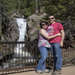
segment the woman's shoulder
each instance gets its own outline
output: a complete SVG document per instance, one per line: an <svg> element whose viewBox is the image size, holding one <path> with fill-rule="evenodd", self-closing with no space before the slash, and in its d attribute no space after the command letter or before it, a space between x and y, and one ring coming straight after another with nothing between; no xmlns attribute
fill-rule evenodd
<svg viewBox="0 0 75 75"><path fill-rule="evenodd" d="M40 32L45 32L47 30L43 29L40 29Z"/></svg>

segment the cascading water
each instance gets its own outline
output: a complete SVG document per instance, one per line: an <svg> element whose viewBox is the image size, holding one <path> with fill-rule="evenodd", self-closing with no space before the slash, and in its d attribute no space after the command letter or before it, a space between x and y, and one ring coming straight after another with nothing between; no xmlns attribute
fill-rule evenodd
<svg viewBox="0 0 75 75"><path fill-rule="evenodd" d="M16 21L18 25L19 29L19 40L18 38L19 43L21 40L22 42L25 41L25 37L27 28L27 24L26 19L20 18L16 18ZM22 57L27 56L31 56L30 53L27 52L22 50L22 48L23 48L25 44L23 45L17 45L17 46L14 52L17 54L15 55Z"/></svg>
<svg viewBox="0 0 75 75"><path fill-rule="evenodd" d="M19 28L19 34L20 32L18 41L24 41L26 32L26 26L27 28L26 24L27 26L26 19L20 18L16 18L17 23Z"/></svg>

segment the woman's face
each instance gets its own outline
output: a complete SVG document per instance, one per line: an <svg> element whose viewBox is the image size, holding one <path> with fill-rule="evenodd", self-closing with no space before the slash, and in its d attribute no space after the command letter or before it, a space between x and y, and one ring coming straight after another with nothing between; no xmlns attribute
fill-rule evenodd
<svg viewBox="0 0 75 75"><path fill-rule="evenodd" d="M48 27L49 26L45 24L41 27L46 30Z"/></svg>

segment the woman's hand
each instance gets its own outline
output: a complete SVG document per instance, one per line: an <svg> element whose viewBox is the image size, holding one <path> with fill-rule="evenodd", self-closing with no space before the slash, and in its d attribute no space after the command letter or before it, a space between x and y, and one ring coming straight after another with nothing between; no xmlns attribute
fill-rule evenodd
<svg viewBox="0 0 75 75"><path fill-rule="evenodd" d="M61 36L61 33L57 33L56 36Z"/></svg>

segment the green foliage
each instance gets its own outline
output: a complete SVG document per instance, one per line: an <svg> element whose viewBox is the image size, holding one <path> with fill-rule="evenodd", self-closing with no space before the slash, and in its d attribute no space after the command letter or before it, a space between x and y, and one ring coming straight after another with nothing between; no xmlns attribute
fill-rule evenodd
<svg viewBox="0 0 75 75"><path fill-rule="evenodd" d="M47 13L50 15L56 15L54 16L58 17L63 20L68 17L71 16L71 19L74 15L75 16L74 12L75 12L74 8L75 10L75 0L41 0L42 6L44 6L46 8L44 9L46 12Z"/></svg>
<svg viewBox="0 0 75 75"><path fill-rule="evenodd" d="M3 6L2 6L5 10L6 8L6 13L9 14L11 14L13 12L19 12L24 15L27 16L28 16L34 13L35 6L35 2L34 4L35 0L30 0L32 1L28 0L3 0L2 3ZM0 0L0 2L1 2L1 1Z"/></svg>
<svg viewBox="0 0 75 75"><path fill-rule="evenodd" d="M39 2L39 7L41 11L43 6L44 7L44 11L49 15L55 15L58 19L58 17L63 20L69 16L74 19L75 19L74 15L75 17L74 11L75 13L75 0L38 0ZM36 5L35 0L0 0L0 3L2 1L3 2L3 6L6 10L7 12L5 13L9 14L15 11L17 11L26 16L29 16L33 14L34 12L35 14L35 5L36 7L35 3Z"/></svg>

